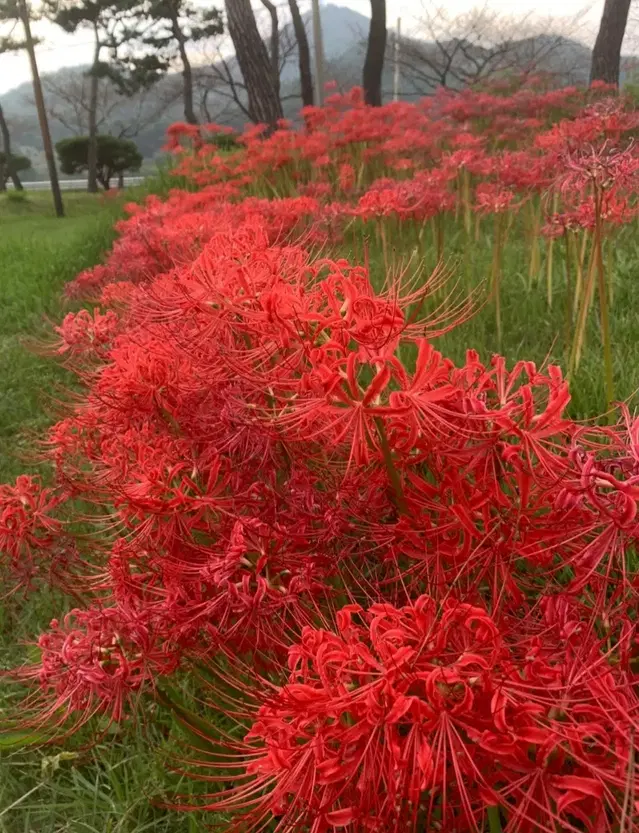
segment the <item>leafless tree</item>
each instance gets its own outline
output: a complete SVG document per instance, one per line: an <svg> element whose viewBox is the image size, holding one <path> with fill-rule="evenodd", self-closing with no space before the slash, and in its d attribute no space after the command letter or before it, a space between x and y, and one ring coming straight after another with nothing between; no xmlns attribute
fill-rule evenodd
<svg viewBox="0 0 639 833"><path fill-rule="evenodd" d="M537 72L541 68L549 68L557 74L584 73L585 67L575 65L575 54L569 47L565 32L574 35L578 28L576 20L549 21L536 19L531 15L507 16L486 6L453 17L442 7L425 6L412 37L401 38L398 59L403 80L415 94L426 95L438 87L460 88L473 85L499 74L514 73L524 74Z"/></svg>
<svg viewBox="0 0 639 833"><path fill-rule="evenodd" d="M50 95L49 116L71 133L78 136L87 134L90 119L91 101L91 88L95 82L85 74L70 70L63 71L50 76L44 76L42 80L44 89ZM119 103L119 99L110 83L105 79L99 79L95 85L95 123L98 133ZM33 104L32 97L25 98L29 104Z"/></svg>
<svg viewBox="0 0 639 833"><path fill-rule="evenodd" d="M176 83L167 85L163 95L157 88L143 88L130 97L121 94L109 78L100 79L97 90L95 121L97 131L123 138L133 138L158 121L171 105L181 98L181 90L176 78ZM92 103L92 79L83 72L71 69L42 78L44 88L53 104L49 105L49 115L73 135L87 135Z"/></svg>
<svg viewBox="0 0 639 833"><path fill-rule="evenodd" d="M277 7L271 0L260 0L269 13L271 22L270 41L270 54L273 83L278 96L280 91L280 62L279 58L280 44L280 32Z"/></svg>
<svg viewBox="0 0 639 833"><path fill-rule="evenodd" d="M158 122L173 105L183 97L183 85L178 77L170 79L169 83L165 82L162 90L143 88L131 99L132 107L128 107L126 114L115 111L108 124L109 130L111 134L123 139L130 139L134 138Z"/></svg>

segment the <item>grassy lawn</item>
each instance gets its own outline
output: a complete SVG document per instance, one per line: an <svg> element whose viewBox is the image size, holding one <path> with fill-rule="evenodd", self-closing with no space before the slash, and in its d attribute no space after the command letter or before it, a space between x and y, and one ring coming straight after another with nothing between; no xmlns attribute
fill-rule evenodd
<svg viewBox="0 0 639 833"><path fill-rule="evenodd" d="M50 327L47 321L57 322L63 313L62 288L77 272L94 264L113 239L113 221L121 211L122 200L107 203L100 197L82 193L66 193L65 199L68 216L61 221L54 216L49 193L32 193L19 201L5 196L0 199L0 391L0 477L5 481L13 478L27 468L30 462L24 459L31 447L33 432L40 432L49 420L46 402L64 379L64 374L55 363L25 348L24 338L44 337Z"/></svg>
<svg viewBox="0 0 639 833"><path fill-rule="evenodd" d="M63 285L83 269L96 263L114 238L113 223L122 212L122 199L108 200L82 193L65 193L67 217L61 220L54 218L48 194L33 193L21 201L0 196L0 482L9 482L22 472L34 470L33 441L51 421L50 401L68 380L56 363L27 349L24 340L45 336L53 323L64 314ZM38 748L28 753L12 747L10 736L0 736L0 833L142 833L145 829L161 833L188 833L201 828L194 816L172 814L153 803L168 781L162 762L150 753L149 739L126 725L91 749L87 748L81 735L61 747ZM0 667L8 667L24 656L24 644L55 614L68 607L68 602L47 596L29 596L28 602L13 598L0 602ZM150 731L166 734L167 726L153 726ZM0 722L6 688L0 691Z"/></svg>
<svg viewBox="0 0 639 833"><path fill-rule="evenodd" d="M531 282L529 271L530 249L525 243L524 219L519 217L503 249L502 277L500 283L503 335L501 346L498 341L494 304L488 297L491 278L493 240L489 223L485 224L479 239L468 245L463 235L447 227L446 259L452 273L452 285L456 284L462 294L470 287L483 286L483 294L477 297L477 311L470 319L436 341L437 348L457 363L463 363L466 349L476 349L485 362L498 351L507 358L509 366L520 360L533 360L540 367L550 363L560 365L567 376L574 324L567 328L567 293L564 253L559 241L555 244L551 299L549 306L546 273L546 251L541 247L540 269ZM606 243L605 255L610 260L610 316L616 401L627 401L630 407L637 404L636 394L639 387L639 282L637 276L639 265L639 243L634 225L629 225ZM589 317L584 351L578 367L569 379L572 399L568 411L573 418L586 419L602 415L606 411L599 309L595 302ZM444 299L441 294L430 303L434 307ZM434 257L428 266L435 268Z"/></svg>

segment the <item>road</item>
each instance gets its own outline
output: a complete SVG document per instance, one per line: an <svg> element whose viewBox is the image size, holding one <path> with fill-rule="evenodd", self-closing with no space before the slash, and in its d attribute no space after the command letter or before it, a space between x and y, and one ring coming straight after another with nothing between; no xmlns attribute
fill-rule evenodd
<svg viewBox="0 0 639 833"><path fill-rule="evenodd" d="M65 191L74 190L85 190L87 187L87 180L60 180L60 188ZM50 189L50 181L39 181L23 182L24 189L28 191L45 191ZM139 177L125 177L124 182L124 188L138 185L144 181L145 177L137 176ZM8 188L13 188L10 182L6 184ZM114 188L117 184L117 179L114 179Z"/></svg>

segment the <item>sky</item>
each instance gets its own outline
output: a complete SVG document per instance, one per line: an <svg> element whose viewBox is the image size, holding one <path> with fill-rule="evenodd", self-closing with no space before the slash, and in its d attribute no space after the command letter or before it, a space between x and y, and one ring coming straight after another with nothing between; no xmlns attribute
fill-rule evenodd
<svg viewBox="0 0 639 833"><path fill-rule="evenodd" d="M92 45L87 31L71 36L49 23L34 24L34 32L44 40L37 48L38 65L41 73L51 72L62 67L91 63ZM552 18L571 22L569 28L573 30L577 20L579 39L585 42L594 40L604 0L593 0L589 3L582 0L520 0L516 5L517 15L533 14L538 18ZM418 21L427 0L387 0L387 19L389 27L394 27L397 17L402 17L402 32L409 34L418 30ZM30 79L30 73L26 54L0 55L0 95ZM480 6L508 15L513 15L513 0L447 0L440 4L446 7L447 14L452 17ZM347 6L369 17L370 4L369 0L331 0L337 5ZM308 3L300 0L302 11ZM436 7L439 3L433 0L429 7ZM0 28L0 36L7 33ZM221 0L217 4L223 6Z"/></svg>

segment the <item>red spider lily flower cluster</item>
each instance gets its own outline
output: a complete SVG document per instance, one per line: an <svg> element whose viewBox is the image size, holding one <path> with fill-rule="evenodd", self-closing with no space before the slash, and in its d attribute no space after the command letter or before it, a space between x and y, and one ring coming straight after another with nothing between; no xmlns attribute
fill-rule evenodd
<svg viewBox="0 0 639 833"><path fill-rule="evenodd" d="M306 131L296 131L286 122L265 138L263 127L251 128L241 138L244 150L222 157L207 137L222 130L214 125L173 125L169 143L177 158L175 174L186 177L202 188L193 194L175 190L165 202L151 196L144 207L128 206L131 216L117 226L121 235L106 263L83 273L66 288L69 295L99 299L102 288L114 281L140 282L190 262L222 224L232 228L254 216L268 224L272 241L292 235L321 246L338 242L354 220L393 218L411 225L442 216L461 206L479 214L518 209L553 190L560 204L544 201L548 215L544 232L555 237L566 229L592 229L597 213L606 226L626 224L635 217L637 150L629 138L637 128L637 115L620 100L605 99L608 88L548 90L532 81L510 96L496 90L441 93L418 104L390 104L380 108L364 107L359 91L331 97L325 108L305 108ZM603 196L596 206L593 192L595 185ZM508 131L518 131L516 151Z"/></svg>
<svg viewBox="0 0 639 833"><path fill-rule="evenodd" d="M304 627L298 644L290 648L288 680L269 694L256 711L252 728L245 737L246 774L242 785L218 797L215 808L236 809L255 819L270 811L284 829L395 831L433 829L482 830L489 807L501 808L511 830L561 830L611 829L607 820L623 818L627 763L634 753L634 717L638 702L622 676L597 660L597 643L583 644L579 628L566 637L564 650L557 651L556 620L567 619L560 596L543 600L549 631L524 638L497 624L484 608L450 599L438 603L424 595L400 609L387 603L373 604L366 610L353 603L337 611L334 630Z"/></svg>
<svg viewBox="0 0 639 833"><path fill-rule="evenodd" d="M487 182L477 186L476 192L477 210L483 213L503 213L509 209L515 196L513 192L496 184Z"/></svg>
<svg viewBox="0 0 639 833"><path fill-rule="evenodd" d="M453 209L455 204L455 198L448 186L450 175L446 169L420 173L409 179L397 181L383 179L376 181L360 200L356 209L356 214L366 219L384 216L393 216L401 220L409 219L422 222L443 212Z"/></svg>
<svg viewBox="0 0 639 833"><path fill-rule="evenodd" d="M54 515L62 499L53 490L43 487L39 480L22 474L13 485L0 485L0 574L4 578L5 594L21 586L30 587L36 579L52 582L57 573L64 571L67 555L65 551L70 545L62 540L62 527Z"/></svg>
<svg viewBox="0 0 639 833"><path fill-rule="evenodd" d="M571 393L560 369L469 353L458 365L441 354L432 342L471 313L471 301L449 292L442 267L425 280L403 272L377 290L368 269L337 249L354 224L391 218L398 234L462 210L499 214L518 209L550 186L571 195L550 222L582 223L592 194L575 180L560 189L557 162L572 153L571 176L590 176L605 156L609 215L634 210L636 151L623 138L635 125L624 109L590 105L604 91L548 91L531 85L508 97L497 90L436 95L426 103L365 108L358 90L303 113L307 130L248 131L237 154L221 159L201 128L177 124L170 134L180 174L205 187L130 207L108 261L77 277L67 293L96 299L101 307L66 317L53 350L85 381L85 394L50 432L46 449L56 473L55 491L39 490L27 480L5 490L0 552L12 563L46 560L62 529L51 517L63 501L101 534L81 542L68 578L85 602L39 637L40 662L16 673L34 687L24 722L51 720L74 728L100 713L115 721L133 716L140 696L154 696L165 677L205 661L223 682L211 700L242 728L213 740L220 757L207 763L205 780L221 782L207 806L238 812L238 831L273 825L280 831L487 831L497 818L504 831L624 833L639 822L639 687L638 590L639 423L623 408L617 425L601 427L574 422L566 415ZM510 145L523 129L526 139L516 151Z"/></svg>
<svg viewBox="0 0 639 833"><path fill-rule="evenodd" d="M37 641L42 660L36 669L21 669L18 676L25 681L35 680L47 699L47 709L41 714L49 722L65 723L69 718L71 728L104 711L102 699L107 700L110 716L118 721L131 716L134 712L139 690L143 684L152 685L159 675L173 672L179 664L180 654L169 650L165 642L156 635L152 618L146 612L137 615L119 607L75 610L66 615L63 623L53 620L48 631ZM41 707L43 700L38 697L37 708Z"/></svg>
<svg viewBox="0 0 639 833"><path fill-rule="evenodd" d="M288 653L292 676L256 712L242 752L248 785L214 802L217 807L242 806L246 791L257 797L247 823L269 810L292 829L301 823L355 829L401 829L431 816L452 830L479 829L488 806L500 806L514 829L534 829L537 822L592 829L624 806L639 713L635 685L637 574L627 562L639 532L636 516L639 482L637 427L626 413L619 428L585 429L565 418L568 388L557 367L544 372L525 362L508 371L502 358L485 366L473 352L459 368L436 352L428 339L450 327L451 308L437 320L420 320L409 313L441 277L412 292L374 293L363 267L309 256L301 246L271 244L267 230L256 222L213 236L193 264L131 290L119 333L81 406L51 432L51 455L66 493L109 509L108 526L118 531L93 579L93 603L40 638L41 664L20 674L38 680L50 715L82 721L101 710L120 720L135 697L193 656L253 657L254 666L274 678ZM356 604L337 614L335 632L312 625L319 612L329 623L340 595ZM413 364L398 360L411 344L416 351ZM369 625L353 625L355 614Z"/></svg>

